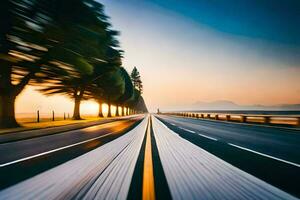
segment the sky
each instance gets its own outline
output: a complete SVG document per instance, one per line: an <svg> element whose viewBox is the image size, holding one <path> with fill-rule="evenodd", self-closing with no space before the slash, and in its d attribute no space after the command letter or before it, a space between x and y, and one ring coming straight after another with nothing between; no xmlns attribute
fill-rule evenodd
<svg viewBox="0 0 300 200"><path fill-rule="evenodd" d="M150 111L169 109L190 105L200 101L230 100L242 105L255 104L262 104L267 105L300 103L300 1L294 0L277 1L265 0L188 0L184 1L170 0L99 0L105 7L105 13L109 16L114 29L120 31L119 40L124 51L123 66L130 72L135 65L140 72L144 86L144 92L143 96ZM46 111L53 109L71 111L73 107L72 102L64 97L58 96L47 98L37 93L32 87L28 87L17 100L17 112L27 112L31 110L41 109ZM96 104L92 102L85 102L82 107L82 111L88 113L96 112ZM29 105L25 108L21 103L25 101Z"/></svg>

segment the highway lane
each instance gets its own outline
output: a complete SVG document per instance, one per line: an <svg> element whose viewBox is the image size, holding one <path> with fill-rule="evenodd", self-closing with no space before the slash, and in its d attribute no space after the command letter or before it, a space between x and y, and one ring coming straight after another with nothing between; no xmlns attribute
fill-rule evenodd
<svg viewBox="0 0 300 200"><path fill-rule="evenodd" d="M286 129L271 127L267 127L256 125L247 125L215 121L159 115L159 118L171 129L184 138L224 160L245 171L278 187L299 197L300 195L298 184L300 180L300 132L297 130Z"/></svg>
<svg viewBox="0 0 300 200"><path fill-rule="evenodd" d="M282 128L260 126L258 125L247 125L232 123L213 121L197 119L176 117L166 116L160 116L168 122L172 123L179 127L185 128L192 131L196 131L204 135L227 143L231 143L243 147L247 148L269 155L288 161L295 163L300 164L300 131Z"/></svg>
<svg viewBox="0 0 300 200"><path fill-rule="evenodd" d="M299 197L298 189L299 171L295 171L296 166L253 153L233 146L227 143L187 126L187 121L179 126L175 119L171 119L167 116L162 116L164 122L169 128L152 116L152 123L148 123L148 117L140 116L140 118L130 120L124 129L115 132L114 129L121 125L102 127L96 126L92 129L81 129L83 135L93 132L94 136L89 139L76 141L49 151L45 154L41 153L32 158L0 167L0 199L117 199L137 199L142 196L142 186L146 183L153 183L153 179L143 173L151 166L149 158L153 158L154 192L157 199L295 199L284 191ZM260 173L282 178L280 184L268 177L262 177ZM111 129L106 133L98 133L106 129ZM75 132L76 137L81 134ZM67 136L60 136L67 140ZM289 173L282 174L282 170ZM256 169L252 174L251 169ZM285 181L289 178L289 184Z"/></svg>
<svg viewBox="0 0 300 200"><path fill-rule="evenodd" d="M116 138L125 133L139 123L143 119L144 115L140 115L126 120L118 121L89 127L77 130L69 131L57 134L8 143L0 144L0 152L5 152L0 154L0 188L4 188L8 186L16 183L60 164L81 155L102 145Z"/></svg>
<svg viewBox="0 0 300 200"><path fill-rule="evenodd" d="M199 147L184 139L168 128L160 121L153 117L153 130L158 150L173 200L174 199L229 199L227 200L236 199L297 199L292 196L270 185L263 181L258 179L227 163Z"/></svg>
<svg viewBox="0 0 300 200"><path fill-rule="evenodd" d="M68 124L59 126L43 128L39 129L24 130L12 132L2 133L0 136L0 144L10 142L14 142L20 140L28 139L49 135L56 134L68 131L74 130L81 129L97 125L99 125L115 121L125 120L133 117L135 116L120 116L122 117L107 118L93 121L87 122L84 123L79 120L77 123L72 124Z"/></svg>
<svg viewBox="0 0 300 200"><path fill-rule="evenodd" d="M149 118L145 117L136 127L125 134L110 142L65 163L40 174L4 190L0 191L0 199L9 199L13 200L26 199L98 199L126 199L130 188L131 182L135 167L141 148Z"/></svg>

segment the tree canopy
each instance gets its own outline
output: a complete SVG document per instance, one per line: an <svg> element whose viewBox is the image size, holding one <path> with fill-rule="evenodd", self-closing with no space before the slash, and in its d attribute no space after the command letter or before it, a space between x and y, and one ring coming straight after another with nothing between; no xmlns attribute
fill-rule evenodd
<svg viewBox="0 0 300 200"><path fill-rule="evenodd" d="M131 77L133 84L134 88L136 88L142 95L143 89L143 85L142 83L140 74L136 67L134 67L131 73Z"/></svg>
<svg viewBox="0 0 300 200"><path fill-rule="evenodd" d="M104 10L103 5L93 0L35 0L31 1L23 0L2 0L0 4L0 116L0 127L13 127L18 125L15 118L15 100L28 84L39 86L39 91L46 95L63 94L74 100L74 119L80 119L80 101L95 98L100 102L113 103L119 105L133 106L132 100L135 95L135 87L142 93L142 87L139 73L135 76L132 83L126 70L122 66L122 54L117 37L119 32L112 29Z"/></svg>

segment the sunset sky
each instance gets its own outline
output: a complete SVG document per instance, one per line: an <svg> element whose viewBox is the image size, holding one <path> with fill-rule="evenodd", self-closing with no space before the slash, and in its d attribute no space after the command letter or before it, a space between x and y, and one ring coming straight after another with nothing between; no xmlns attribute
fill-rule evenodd
<svg viewBox="0 0 300 200"><path fill-rule="evenodd" d="M109 16L114 29L121 31L119 38L124 53L123 66L130 72L135 65L139 70L144 84L144 97L149 110L153 112L156 108L165 109L171 109L181 105L188 105L200 101L230 100L240 104L263 104L268 105L286 103L300 103L300 13L300 1L242 0L234 0L230 3L226 0L206 0L188 1L166 0L100 0L105 6L105 12ZM46 113L50 110L59 110L63 112L72 112L73 102L62 96L45 97L37 93L32 87L28 87L17 99L17 112L30 112L39 109ZM96 104L88 102L83 104L82 111L88 113L96 113Z"/></svg>

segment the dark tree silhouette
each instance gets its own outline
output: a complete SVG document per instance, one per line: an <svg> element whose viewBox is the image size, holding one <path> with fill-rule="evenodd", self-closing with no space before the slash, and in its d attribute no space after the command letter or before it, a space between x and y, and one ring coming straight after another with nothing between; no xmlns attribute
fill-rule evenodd
<svg viewBox="0 0 300 200"><path fill-rule="evenodd" d="M128 100L133 96L134 92L134 88L130 77L127 71L123 68L121 68L120 71L122 77L125 85L125 91L116 102L116 106L118 107L121 106L122 108L122 112L121 114L123 117L124 113L124 106L128 106ZM118 109L116 115L118 116L119 114Z"/></svg>
<svg viewBox="0 0 300 200"><path fill-rule="evenodd" d="M41 83L47 81L54 82L60 79L60 75L64 76L78 74L78 72L91 72L92 68L85 56L86 54L95 59L99 59L98 55L106 51L107 43L111 43L116 39L106 40L102 40L105 32L114 35L116 32L105 29L110 25L105 21L106 17L102 12L102 5L90 0L44 0L34 1L20 0L16 1L12 0L4 0L0 2L0 67L0 127L14 127L18 125L15 119L15 115L14 106L16 97L21 93L27 84Z"/></svg>
<svg viewBox="0 0 300 200"><path fill-rule="evenodd" d="M103 10L103 5L93 0L35 0L31 1L25 0L1 0L0 5L0 128L18 126L15 117L15 100L28 84L40 86L40 91L47 95L64 94L75 100L73 119L80 119L80 101L96 97L99 102L115 103L117 105L124 105L133 107L136 102L137 92L133 88L137 89L140 96L143 88L137 68L132 75L132 84L126 71L121 66L122 52L119 48L119 43L116 37L119 33L113 30Z"/></svg>
<svg viewBox="0 0 300 200"><path fill-rule="evenodd" d="M45 94L49 95L62 93L67 95L74 99L74 106L73 119L81 119L80 114L80 104L81 100L85 100L91 98L91 93L95 90L97 90L95 81L103 76L103 74L115 67L119 67L121 64L121 51L114 48L118 48L118 42L114 37L119 33L109 29L110 25L107 21L100 4L93 2L93 4L84 4L82 13L87 13L86 15L82 15L83 19L82 23L70 27L68 32L70 35L68 39L69 43L70 55L68 60L64 55L64 61L77 70L77 73L71 72L74 74L62 74L56 75L56 81L51 84L47 84L41 91ZM88 20L86 20L87 15L89 15ZM59 52L60 55L65 52Z"/></svg>
<svg viewBox="0 0 300 200"><path fill-rule="evenodd" d="M16 98L30 82L42 68L46 70L56 69L56 67L41 65L51 58L48 56L44 56L52 53L47 45L46 41L42 39L43 35L44 25L51 22L40 5L45 1L41 0L39 4L35 1L30 1L22 0L16 1L8 0L0 1L0 128L18 126L15 117L15 100Z"/></svg>
<svg viewBox="0 0 300 200"><path fill-rule="evenodd" d="M95 98L100 99L101 99L101 102L106 102L108 105L108 117L112 117L111 109L111 105L117 102L120 97L125 93L125 82L122 76L121 71L122 68L119 68L115 71L106 73L105 76L97 81L97 87L102 89L102 91L103 92L94 94Z"/></svg>
<svg viewBox="0 0 300 200"><path fill-rule="evenodd" d="M142 83L140 74L136 67L134 67L131 73L131 77L133 84L134 88L136 88L142 95L143 91L143 85Z"/></svg>

